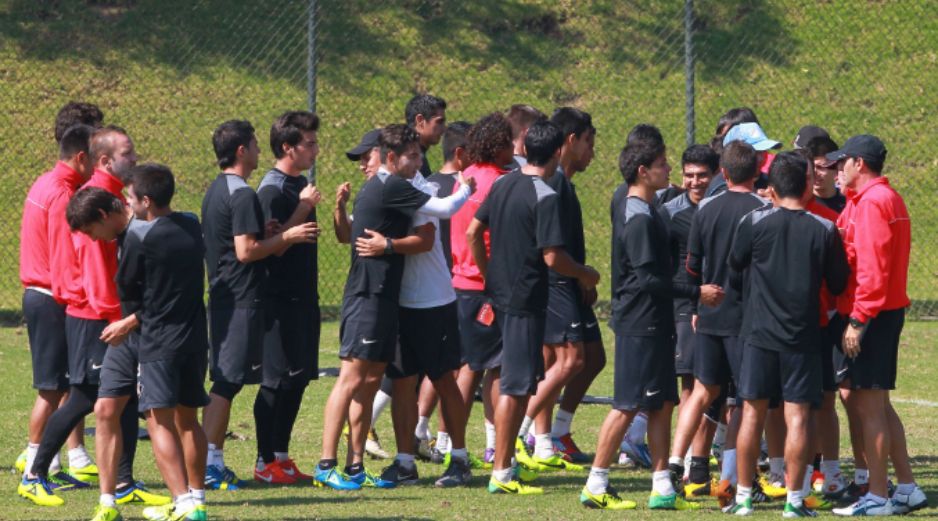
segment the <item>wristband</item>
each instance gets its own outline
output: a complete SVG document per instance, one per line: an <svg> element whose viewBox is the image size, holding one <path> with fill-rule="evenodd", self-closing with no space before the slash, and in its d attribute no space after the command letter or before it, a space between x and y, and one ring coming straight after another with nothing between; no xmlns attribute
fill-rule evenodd
<svg viewBox="0 0 938 521"><path fill-rule="evenodd" d="M386 244L385 249L384 251L385 255L390 255L394 253L392 239L390 238L386 238Z"/></svg>

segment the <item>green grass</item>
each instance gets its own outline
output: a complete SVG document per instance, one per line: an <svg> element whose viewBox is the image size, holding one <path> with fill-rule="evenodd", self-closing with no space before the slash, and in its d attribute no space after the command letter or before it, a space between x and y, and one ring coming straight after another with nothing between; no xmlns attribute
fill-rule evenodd
<svg viewBox="0 0 938 521"><path fill-rule="evenodd" d="M443 491L432 489L432 482L443 470L435 465L419 464L422 480L418 486L399 490L339 493L307 486L273 487L254 486L239 492L208 492L211 519L265 520L270 519L520 519L606 519L609 515L586 510L577 503L578 492L585 482L585 475L565 473L544 476L539 482L547 488L544 496L536 498L493 496L483 490L489 476L478 470L471 488ZM30 364L25 330L20 328L0 328L0 358L6 377L0 380L0 393L7 403L0 424L0 519L87 519L97 500L96 490L65 493L66 507L54 509L37 507L15 495L18 477L11 465L25 443L26 425L34 394L29 387ZM938 457L932 436L937 428L933 361L938 355L938 323L909 322L904 331L901 351L898 390L892 395L905 424L916 477L933 501L938 497ZM319 456L323 405L334 380L325 378L309 386L296 428L291 453L304 470L310 469ZM255 453L252 408L253 386L235 400L230 429L245 439L226 442L226 461L243 476L249 476ZM688 519L694 514L672 513L652 513L644 508L650 486L649 472L623 469L611 472L611 482L625 497L638 501L641 509L624 515L631 519ZM600 405L583 405L574 420L575 437L585 451L594 449L598 428L609 407ZM165 492L154 464L149 442L142 441L137 448L136 475L158 491ZM324 324L320 355L323 368L336 365L338 327L334 321ZM485 445L480 408L476 406L468 432L470 450L479 451ZM605 370L589 392L594 395L611 395L612 371ZM385 413L377 425L388 451L394 450L389 413ZM781 506L776 503L759 508L758 517L777 519ZM845 419L841 419L842 457L849 457ZM715 503L707 500L700 516L719 516ZM126 518L140 518L140 507L122 509ZM917 516L935 516L938 511L933 507ZM380 470L381 462L368 461L371 470ZM611 347L612 337L604 327L606 345ZM94 439L87 438L90 448Z"/></svg>
<svg viewBox="0 0 938 521"><path fill-rule="evenodd" d="M620 179L615 160L630 127L646 121L660 126L669 145L670 164L678 165L684 143L683 2L672 0L561 2L534 0L459 2L447 0L402 0L378 2L325 0L318 2L318 111L323 120L317 181L327 197L319 218L328 222L335 186L347 180L360 184L358 171L343 155L368 128L402 120L405 101L416 91L431 91L449 101L448 120L475 120L482 114L524 101L548 111L564 103L591 111L598 131L594 163L575 179L584 208L589 257L604 275L609 274L609 198ZM0 228L0 308L18 309L20 296L16 277L19 212L28 183L55 161L50 129L56 109L72 98L100 103L109 121L128 128L143 159L168 163L179 177L176 207L198 211L202 193L215 174L210 143L211 130L225 118L247 118L254 123L263 144L270 121L284 110L306 106L305 1L173 0L47 2L0 0L0 140L3 144L0 219L8 225ZM870 131L882 135L889 149L888 172L905 197L914 220L909 292L923 313L938 311L938 221L935 211L938 182L934 153L938 117L938 4L932 2L703 0L696 2L697 141L707 141L718 116L731 106L752 105L770 136L789 144L801 124L824 124L841 143L848 135ZM331 223L324 221L320 248L323 304L338 306L349 252L331 240ZM430 151L431 165L440 165L439 148ZM609 294L603 280L600 296Z"/></svg>

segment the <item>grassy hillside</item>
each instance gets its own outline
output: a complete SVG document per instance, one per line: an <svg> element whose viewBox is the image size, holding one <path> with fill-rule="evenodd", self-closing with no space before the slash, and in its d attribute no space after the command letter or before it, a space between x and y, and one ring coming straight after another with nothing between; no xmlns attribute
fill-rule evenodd
<svg viewBox="0 0 938 521"><path fill-rule="evenodd" d="M359 173L343 154L366 129L403 119L403 106L413 93L427 90L449 101L448 120L468 119L524 101L547 111L567 103L591 112L598 130L594 163L575 179L585 210L590 259L608 277L609 197L620 179L615 159L631 126L648 121L663 129L676 179L684 146L683 3L677 0L595 1L485 1L403 0L378 2L326 0L318 2L318 110L323 120L318 182L327 196L319 218L328 220L334 188L346 179L360 184ZM251 119L263 144L270 121L283 110L306 106L306 11L302 1L166 0L71 2L0 0L0 144L2 238L0 308L18 308L17 256L18 220L28 183L55 160L50 127L58 106L73 98L100 103L109 121L127 127L144 159L169 163L180 178L176 207L197 211L203 190L214 176L211 130L225 118ZM697 97L697 141L707 141L718 116L730 106L747 105L755 109L770 136L789 144L801 124L825 125L839 142L857 132L881 134L889 149L887 171L908 202L913 219L914 238L910 293L917 301L938 301L938 238L936 160L938 3L922 2L700 0L696 3ZM338 305L347 267L347 251L331 240L331 223L325 222L321 254L323 304ZM431 164L440 165L439 149L432 150ZM272 163L271 153L264 151L262 166Z"/></svg>

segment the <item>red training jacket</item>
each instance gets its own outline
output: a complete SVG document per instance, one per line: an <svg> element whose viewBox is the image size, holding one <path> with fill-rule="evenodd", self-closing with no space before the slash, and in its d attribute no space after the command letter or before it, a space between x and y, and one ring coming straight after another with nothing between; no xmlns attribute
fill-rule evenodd
<svg viewBox="0 0 938 521"><path fill-rule="evenodd" d="M476 182L476 189L464 205L451 219L451 248L453 260L453 285L455 289L484 291L484 280L476 264L466 238L466 232L478 209L488 196L492 185L505 171L497 165L486 163L479 163L470 166L463 171L464 178L474 177ZM484 236L486 252L490 253L490 232L486 229Z"/></svg>

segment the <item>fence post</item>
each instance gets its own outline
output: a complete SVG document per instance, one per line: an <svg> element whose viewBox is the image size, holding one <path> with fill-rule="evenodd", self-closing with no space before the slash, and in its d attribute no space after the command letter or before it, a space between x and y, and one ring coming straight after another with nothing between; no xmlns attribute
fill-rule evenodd
<svg viewBox="0 0 938 521"><path fill-rule="evenodd" d="M686 118L685 122L686 128L686 144L688 147L695 144L695 60L693 46L693 24L694 20L693 5L693 0L685 0L684 7L684 39L685 61L685 96L686 108L685 106Z"/></svg>
<svg viewBox="0 0 938 521"><path fill-rule="evenodd" d="M317 4L316 0L308 0L307 27L307 42L308 46L307 65L307 98L308 110L315 113L316 111L316 40L316 18ZM315 162L310 169L308 175L311 184L315 184L316 178L316 166Z"/></svg>

